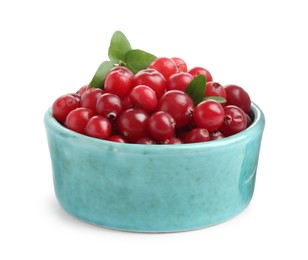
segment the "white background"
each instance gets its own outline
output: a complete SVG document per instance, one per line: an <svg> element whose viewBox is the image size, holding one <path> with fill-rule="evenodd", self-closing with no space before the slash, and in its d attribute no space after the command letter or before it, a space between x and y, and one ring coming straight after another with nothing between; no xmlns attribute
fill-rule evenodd
<svg viewBox="0 0 308 260"><path fill-rule="evenodd" d="M0 220L0 259L281 259L307 259L308 206L307 135L307 88L308 50L307 29L308 19L305 1L181 1L33 1L13 1L0 1L0 85L1 137ZM255 193L250 205L243 213L225 223L197 231L166 234L143 234L114 231L86 224L68 215L58 204L54 196L50 161L43 121L43 115L54 99L63 94L74 91L90 81L100 62L106 59L110 38L116 29L125 33L134 48L140 48L159 56L178 56L187 61L189 67L202 66L210 70L215 80L222 84L233 83L243 86L266 114L266 126L261 151Z"/></svg>

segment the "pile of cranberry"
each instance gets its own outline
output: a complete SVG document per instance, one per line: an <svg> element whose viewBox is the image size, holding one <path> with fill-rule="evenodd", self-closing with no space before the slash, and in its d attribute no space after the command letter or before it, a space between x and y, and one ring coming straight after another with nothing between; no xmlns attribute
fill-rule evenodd
<svg viewBox="0 0 308 260"><path fill-rule="evenodd" d="M91 137L124 143L151 144L177 144L202 142L219 139L233 135L247 128L253 122L250 116L251 101L249 96L243 88L235 85L229 85L223 86L217 82L214 82L209 71L201 67L195 67L188 71L186 63L181 58L171 58L161 57L155 59L147 68L134 74L124 66L117 66L111 69L107 74L104 81L104 89L93 88L89 85L83 86L75 93L67 94L56 99L52 107L52 114L55 119L69 129ZM206 79L205 99L196 104L190 95L185 92L186 88L197 75L204 75ZM216 97L225 102L220 103Z"/></svg>

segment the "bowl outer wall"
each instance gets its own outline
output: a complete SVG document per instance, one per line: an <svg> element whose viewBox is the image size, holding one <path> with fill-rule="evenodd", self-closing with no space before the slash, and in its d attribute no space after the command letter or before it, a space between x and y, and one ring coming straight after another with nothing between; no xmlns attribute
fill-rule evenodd
<svg viewBox="0 0 308 260"><path fill-rule="evenodd" d="M253 194L261 141L265 122L263 112L253 103L252 108L255 117L252 125L247 129L233 136L214 141L201 143L173 145L145 145L116 143L88 137L74 132L60 125L52 116L50 108L46 113L44 119L52 164L54 187L57 199L64 209L73 215L88 222L106 227L124 230L147 232L165 232L190 230L210 226L227 220L242 211L249 203Z"/></svg>

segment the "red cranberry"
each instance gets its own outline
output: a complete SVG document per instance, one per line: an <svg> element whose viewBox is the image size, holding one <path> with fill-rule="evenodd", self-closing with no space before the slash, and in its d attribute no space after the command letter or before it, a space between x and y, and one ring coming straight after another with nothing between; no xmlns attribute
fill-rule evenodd
<svg viewBox="0 0 308 260"><path fill-rule="evenodd" d="M206 83L206 87L205 96L217 96L222 97L226 99L227 97L226 91L225 89L220 83L211 81Z"/></svg>
<svg viewBox="0 0 308 260"><path fill-rule="evenodd" d="M133 80L134 74L128 69L124 67L117 67L108 72L108 73L105 79L104 85L104 89L106 92L114 94L122 98L128 95L130 92L133 86Z"/></svg>
<svg viewBox="0 0 308 260"><path fill-rule="evenodd" d="M106 117L102 116L94 116L90 118L85 128L85 133L89 136L96 138L102 139L106 139L110 136L112 129L111 123L109 121Z"/></svg>
<svg viewBox="0 0 308 260"><path fill-rule="evenodd" d="M149 137L144 137L142 138L141 138L136 141L136 144L149 144L147 145L153 144L157 144L157 142L153 139Z"/></svg>
<svg viewBox="0 0 308 260"><path fill-rule="evenodd" d="M226 105L232 105L236 106L240 108L247 114L250 112L251 105L251 101L250 97L246 91L241 87L236 85L226 85L225 88L227 96L227 100Z"/></svg>
<svg viewBox="0 0 308 260"><path fill-rule="evenodd" d="M127 141L123 136L119 135L111 135L107 140L109 141L123 143L127 143Z"/></svg>
<svg viewBox="0 0 308 260"><path fill-rule="evenodd" d="M182 59L177 57L172 57L174 58L170 58L176 63L178 71L181 72L187 72L187 66L186 62Z"/></svg>
<svg viewBox="0 0 308 260"><path fill-rule="evenodd" d="M162 74L156 70L154 69L147 69L139 71L137 74L135 74L133 82L133 86L141 85L145 85L149 87L153 90L155 91L157 98L159 98L165 93L166 89L166 80Z"/></svg>
<svg viewBox="0 0 308 260"><path fill-rule="evenodd" d="M148 113L149 113L153 112L157 105L157 98L155 92L149 87L145 85L139 85L135 87L134 87L129 95L131 103L134 107L137 107L142 109Z"/></svg>
<svg viewBox="0 0 308 260"><path fill-rule="evenodd" d="M156 58L149 66L150 69L154 69L158 71L164 76L166 80L173 74L177 72L177 67L176 63L172 59L164 57L158 57L160 58Z"/></svg>
<svg viewBox="0 0 308 260"><path fill-rule="evenodd" d="M171 75L167 81L167 91L172 90L179 90L184 91L193 79L193 76L190 74L186 72L180 72L172 75Z"/></svg>
<svg viewBox="0 0 308 260"><path fill-rule="evenodd" d="M183 144L183 142L180 138L176 137L172 136L174 137L170 137L169 139L164 140L163 144L169 144L167 145L172 144Z"/></svg>
<svg viewBox="0 0 308 260"><path fill-rule="evenodd" d="M81 97L81 106L87 108L91 109L95 114L96 112L96 105L97 101L102 94L104 93L102 89L96 88L89 88L89 89L85 91Z"/></svg>
<svg viewBox="0 0 308 260"><path fill-rule="evenodd" d="M110 93L105 93L98 98L96 105L96 110L98 115L100 115L104 116L110 120L114 120L119 116L123 109L121 100L120 99L118 96Z"/></svg>
<svg viewBox="0 0 308 260"><path fill-rule="evenodd" d="M83 107L81 107L73 110L68 114L65 122L65 126L69 129L79 133L82 134L86 134L85 132L85 128L87 124L91 117L92 117L95 115L93 111L91 109Z"/></svg>
<svg viewBox="0 0 308 260"><path fill-rule="evenodd" d="M52 113L53 117L61 123L64 123L68 114L73 110L79 107L80 107L80 99L75 96L72 94L67 94L62 96L61 96L55 100L52 106Z"/></svg>
<svg viewBox="0 0 308 260"><path fill-rule="evenodd" d="M160 99L157 106L157 111L164 111L170 114L175 121L175 126L176 128L180 128L186 125L191 121L193 113L194 108L194 104L193 101L190 96L189 96L185 93L181 91L176 90L173 90L166 92Z"/></svg>
<svg viewBox="0 0 308 260"><path fill-rule="evenodd" d="M203 128L196 128L192 130L185 134L184 139L183 138L184 143L190 143L205 142L210 140L210 138L208 130Z"/></svg>
<svg viewBox="0 0 308 260"><path fill-rule="evenodd" d="M205 76L206 78L206 82L208 82L213 81L213 80L212 76L208 70L202 67L195 67L193 68L188 71L191 75L195 77L196 76L200 75L201 74Z"/></svg>
<svg viewBox="0 0 308 260"><path fill-rule="evenodd" d="M221 104L214 100L207 100L200 103L195 107L193 116L196 124L199 128L205 128L209 131L217 130L223 123L225 114L224 109Z"/></svg>
<svg viewBox="0 0 308 260"><path fill-rule="evenodd" d="M149 120L149 130L151 135L155 140L159 141L163 141L167 139L172 137L174 135L175 129L174 125L175 125L174 119L172 117L169 113L163 111L160 111L153 113Z"/></svg>
<svg viewBox="0 0 308 260"><path fill-rule="evenodd" d="M145 137L147 137L149 132L148 127L148 121L149 117L147 113L143 110L138 108L132 108L123 112L118 119L117 123L118 129L123 136L129 141L131 142L135 142L139 139Z"/></svg>
<svg viewBox="0 0 308 260"><path fill-rule="evenodd" d="M226 136L228 136L233 135L240 132L246 128L247 126L247 120L245 112L240 108L236 106L231 105L227 105L229 106L224 107L225 116L224 118L224 122L220 128L218 129Z"/></svg>

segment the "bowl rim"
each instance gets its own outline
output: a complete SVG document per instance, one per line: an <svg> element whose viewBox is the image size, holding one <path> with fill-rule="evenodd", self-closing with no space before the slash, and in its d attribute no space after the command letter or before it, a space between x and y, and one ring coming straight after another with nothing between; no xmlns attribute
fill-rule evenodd
<svg viewBox="0 0 308 260"><path fill-rule="evenodd" d="M49 107L44 116L44 120L46 131L47 128L52 129L57 132L63 136L75 138L82 140L84 142L92 143L94 145L100 145L107 146L116 150L120 149L122 150L127 149L127 151L134 151L138 150L140 152L152 151L154 152L186 150L187 149L197 149L201 148L203 149L222 146L228 145L232 143L236 143L250 136L255 132L262 134L265 124L265 118L264 114L260 108L253 102L251 104L251 110L254 116L254 119L251 125L246 129L238 133L231 136L216 140L205 142L194 143L184 144L162 145L148 145L142 144L124 143L114 142L106 140L91 137L78 133L66 128L55 119L52 115L52 107Z"/></svg>

